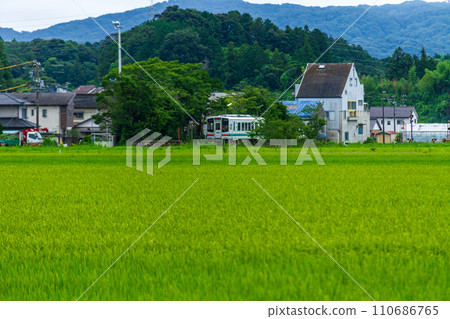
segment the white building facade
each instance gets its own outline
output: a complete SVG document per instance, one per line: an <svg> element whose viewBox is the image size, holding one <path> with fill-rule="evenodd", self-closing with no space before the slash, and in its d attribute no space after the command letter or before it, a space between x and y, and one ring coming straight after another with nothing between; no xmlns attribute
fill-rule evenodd
<svg viewBox="0 0 450 319"><path fill-rule="evenodd" d="M300 84L296 85L295 96L297 101L305 101L316 100L322 103L327 116L327 138L338 143L343 142L355 143L358 142L364 142L370 135L370 114L365 105L364 98L364 85L360 83L354 64L308 64L305 74Z"/></svg>

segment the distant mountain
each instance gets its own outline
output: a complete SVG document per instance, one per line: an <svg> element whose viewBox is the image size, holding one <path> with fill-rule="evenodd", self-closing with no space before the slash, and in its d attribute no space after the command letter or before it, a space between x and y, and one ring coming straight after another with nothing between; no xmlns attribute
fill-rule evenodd
<svg viewBox="0 0 450 319"><path fill-rule="evenodd" d="M349 31L344 37L347 41L360 45L374 56L380 58L392 55L393 51L400 45L407 52L418 54L423 45L429 53L450 53L450 4L442 2L432 3L415 0L395 5L374 6ZM308 25L310 29L316 28L337 38L357 18L367 9L367 5L354 6L312 7L290 4L254 4L245 2L241 0L170 0L155 5L155 13L161 13L167 6L177 5L181 8L189 8L216 13L225 13L233 10L270 20L283 29L287 25L292 27ZM58 38L80 42L95 42L104 39L106 35L90 18L56 25L45 29L32 32L17 32L11 29L0 28L0 36L7 41L15 39L19 41L29 41L35 38L47 39ZM115 32L111 22L115 20L120 20L126 31L148 20L149 11L147 7L121 13L104 15L95 19L109 32Z"/></svg>

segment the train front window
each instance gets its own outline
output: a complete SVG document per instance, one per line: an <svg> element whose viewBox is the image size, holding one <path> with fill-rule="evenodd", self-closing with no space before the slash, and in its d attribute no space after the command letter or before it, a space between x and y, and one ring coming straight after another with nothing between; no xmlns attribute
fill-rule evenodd
<svg viewBox="0 0 450 319"><path fill-rule="evenodd" d="M207 124L207 131L210 132L214 132L214 120L212 119L208 119Z"/></svg>
<svg viewBox="0 0 450 319"><path fill-rule="evenodd" d="M220 122L216 122L216 131L220 131Z"/></svg>
<svg viewBox="0 0 450 319"><path fill-rule="evenodd" d="M222 132L228 132L229 130L229 120L227 119L222 119Z"/></svg>

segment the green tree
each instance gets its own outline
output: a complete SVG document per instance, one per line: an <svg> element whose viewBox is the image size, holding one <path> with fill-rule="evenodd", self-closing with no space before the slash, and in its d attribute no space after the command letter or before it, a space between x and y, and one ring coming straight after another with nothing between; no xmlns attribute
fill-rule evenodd
<svg viewBox="0 0 450 319"><path fill-rule="evenodd" d="M413 64L413 59L409 53L405 53L401 47L398 47L395 51L392 57L390 58L386 73L386 77L391 80L395 79L398 80L402 78L407 78L409 71Z"/></svg>
<svg viewBox="0 0 450 319"><path fill-rule="evenodd" d="M103 84L106 90L99 95L98 101L100 105L108 107L107 111L96 116L97 123L110 126L115 135L119 138L120 143L124 143L129 138L146 128L171 136L177 136L178 128L187 125L191 118L181 108L185 109L199 124L202 119L202 115L206 113L206 105L211 92L221 88L220 83L210 77L200 64L182 64L175 61L164 62L156 58L140 63L145 72L136 64L124 66L123 73L119 75L116 69L106 76ZM157 82L163 84L166 92L147 75L147 73L152 75ZM166 91L180 103L180 107L168 96Z"/></svg>
<svg viewBox="0 0 450 319"><path fill-rule="evenodd" d="M305 64L314 62L315 58L309 39L309 35L305 40L303 47L294 53L294 59L305 65Z"/></svg>
<svg viewBox="0 0 450 319"><path fill-rule="evenodd" d="M301 134L301 129L303 125L303 121L297 116L289 116L287 120L272 118L267 119L257 127L254 131L252 135L257 136L262 136L266 139L298 139Z"/></svg>
<svg viewBox="0 0 450 319"><path fill-rule="evenodd" d="M428 69L432 71L436 68L436 62L430 57L427 54L424 47L422 47L421 52L420 59L415 63L417 75L420 80L425 74L425 70Z"/></svg>
<svg viewBox="0 0 450 319"><path fill-rule="evenodd" d="M320 110L323 104L319 103L315 106L307 106L303 109L303 113L306 115L307 119L302 122L300 129L301 134L305 137L309 139L318 139L319 133L327 123L327 121L320 117Z"/></svg>
<svg viewBox="0 0 450 319"><path fill-rule="evenodd" d="M166 61L176 60L182 63L199 63L205 61L209 56L209 49L202 44L199 34L191 29L182 29L184 30L179 30L167 35L160 51L160 58Z"/></svg>
<svg viewBox="0 0 450 319"><path fill-rule="evenodd" d="M0 88L4 89L9 87L12 83L12 75L9 69L5 69L7 70L0 70ZM0 38L0 68L9 66L9 63L7 55L4 47L4 43L1 37Z"/></svg>

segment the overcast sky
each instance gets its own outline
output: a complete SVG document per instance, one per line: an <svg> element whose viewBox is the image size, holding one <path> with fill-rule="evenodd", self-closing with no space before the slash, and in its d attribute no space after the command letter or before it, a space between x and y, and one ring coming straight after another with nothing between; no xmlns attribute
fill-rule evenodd
<svg viewBox="0 0 450 319"><path fill-rule="evenodd" d="M62 22L87 18L86 14L75 4L73 0L0 0L0 27L8 27L13 28L18 31L24 30L29 31L40 29ZM80 6L92 16L97 16L108 13L120 12L150 5L151 0L75 0ZM295 3L309 6L313 5L318 6L344 5L372 4L377 0L247 0L248 2L257 3ZM405 0L378 0L377 5L388 3L400 3ZM432 2L443 2L443 0L425 0ZM155 0L155 2L163 2L160 0Z"/></svg>

